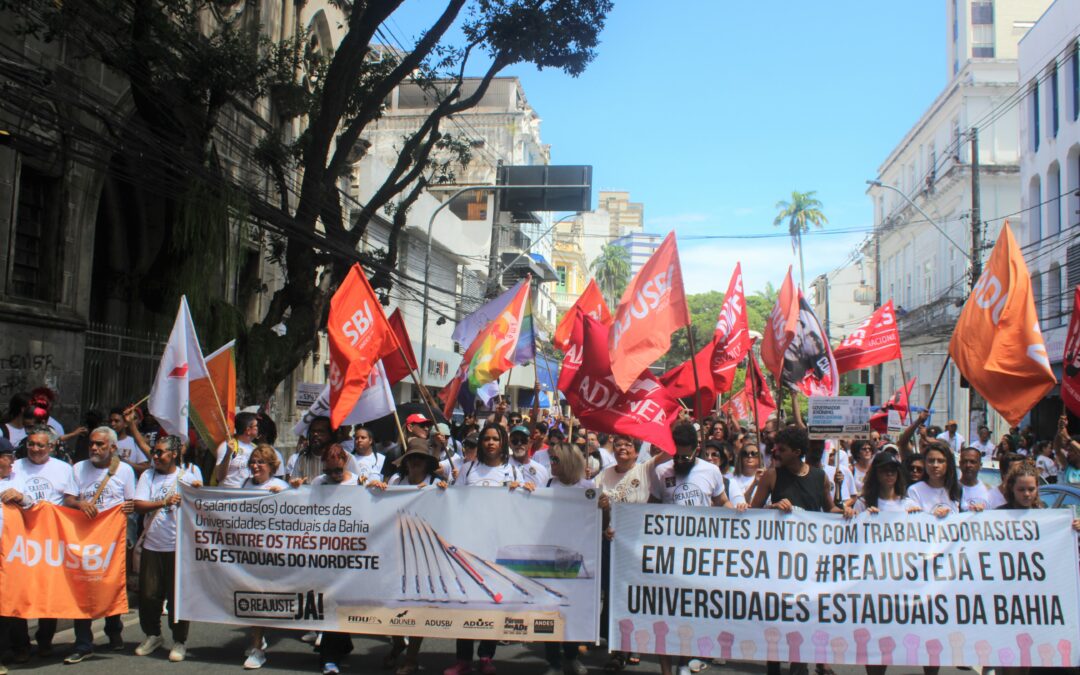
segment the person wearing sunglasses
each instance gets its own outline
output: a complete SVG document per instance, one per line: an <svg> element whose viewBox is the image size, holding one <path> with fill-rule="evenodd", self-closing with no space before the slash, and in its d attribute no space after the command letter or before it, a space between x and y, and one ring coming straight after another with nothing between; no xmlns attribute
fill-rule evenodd
<svg viewBox="0 0 1080 675"><path fill-rule="evenodd" d="M311 480L311 486L330 485L354 485L365 482L355 474L348 470L348 463L349 455L340 444L332 444L323 454L323 473Z"/></svg>
<svg viewBox="0 0 1080 675"><path fill-rule="evenodd" d="M891 452L881 452L874 456L864 480L863 486L860 494L850 507L845 507L845 517L849 518L864 512L875 514L883 511L887 512L906 513L913 504L906 496L907 488L907 479L897 455Z"/></svg>
<svg viewBox="0 0 1080 675"><path fill-rule="evenodd" d="M761 452L755 444L745 443L738 452L734 464L734 471L729 480L729 488L732 495L740 495L747 503L751 502L755 490L765 472L761 460Z"/></svg>
<svg viewBox="0 0 1080 675"><path fill-rule="evenodd" d="M527 427L518 425L512 428L509 434L510 451L511 453L510 464L516 468L526 481L539 485L545 485L551 477L551 472L548 467L531 458L529 452L529 445L530 435ZM554 461L553 457L548 461Z"/></svg>

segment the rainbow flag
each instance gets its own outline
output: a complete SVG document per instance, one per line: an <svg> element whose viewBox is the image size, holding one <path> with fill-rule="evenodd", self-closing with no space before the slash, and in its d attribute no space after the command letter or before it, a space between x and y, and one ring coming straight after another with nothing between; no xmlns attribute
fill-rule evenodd
<svg viewBox="0 0 1080 675"><path fill-rule="evenodd" d="M471 411L474 405L477 392L486 385L493 382L515 365L525 363L535 358L535 339L532 306L530 295L531 277L526 277L503 295L508 298L506 306L477 336L467 350L455 375L444 395L445 413L449 418L456 403L460 403L465 411Z"/></svg>

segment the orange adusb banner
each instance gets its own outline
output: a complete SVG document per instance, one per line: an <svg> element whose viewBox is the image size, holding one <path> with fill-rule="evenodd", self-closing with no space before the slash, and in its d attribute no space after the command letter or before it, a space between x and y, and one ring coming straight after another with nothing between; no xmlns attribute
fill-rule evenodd
<svg viewBox="0 0 1080 675"><path fill-rule="evenodd" d="M126 516L118 506L100 513L92 520L80 511L42 502L25 511L13 505L3 505L3 527L0 533L0 616L24 618L96 618L126 613L128 609L126 589Z"/></svg>

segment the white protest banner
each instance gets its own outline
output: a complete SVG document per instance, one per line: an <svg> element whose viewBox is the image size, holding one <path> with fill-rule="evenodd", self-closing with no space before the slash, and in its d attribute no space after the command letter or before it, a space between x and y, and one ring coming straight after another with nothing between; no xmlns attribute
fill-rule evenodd
<svg viewBox="0 0 1080 675"><path fill-rule="evenodd" d="M307 630L457 638L592 642L597 639L599 627L600 511L595 490L517 490L461 487L391 488L382 493L358 486L307 486L274 494L265 491L204 488L183 489L177 545L177 615L186 620Z"/></svg>
<svg viewBox="0 0 1080 675"><path fill-rule="evenodd" d="M807 417L807 425L810 439L821 439L842 437L847 438L869 438L870 430L870 397L850 396L810 396L808 400Z"/></svg>
<svg viewBox="0 0 1080 675"><path fill-rule="evenodd" d="M940 520L927 514L865 513L848 522L837 515L763 510L738 514L729 510L645 504L615 504L610 597L611 649L723 659L859 665L952 666L1075 666L1080 664L1080 600L1077 547L1069 510L997 511L951 515Z"/></svg>
<svg viewBox="0 0 1080 675"><path fill-rule="evenodd" d="M900 411L892 409L887 410L887 433L894 438L898 437L904 430L904 425L901 419Z"/></svg>

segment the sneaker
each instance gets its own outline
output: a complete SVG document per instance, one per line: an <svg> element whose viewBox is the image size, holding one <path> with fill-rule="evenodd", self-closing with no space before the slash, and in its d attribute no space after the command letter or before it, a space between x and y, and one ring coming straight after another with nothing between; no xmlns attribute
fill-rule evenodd
<svg viewBox="0 0 1080 675"><path fill-rule="evenodd" d="M175 642L169 654L169 660L172 662L182 662L186 657L186 645L182 642Z"/></svg>
<svg viewBox="0 0 1080 675"><path fill-rule="evenodd" d="M261 649L253 649L249 654L243 664L244 669L260 669L266 662L266 657L265 652Z"/></svg>
<svg viewBox="0 0 1080 675"><path fill-rule="evenodd" d="M76 650L64 659L64 664L75 664L79 663L93 655L93 651Z"/></svg>
<svg viewBox="0 0 1080 675"><path fill-rule="evenodd" d="M268 648L268 644L264 636L261 640L261 644L260 648L263 652ZM248 648L244 653L245 657L250 656L256 648Z"/></svg>
<svg viewBox="0 0 1080 675"><path fill-rule="evenodd" d="M473 672L472 662L468 661L463 661L459 660L455 665L444 670L443 675L468 675Z"/></svg>
<svg viewBox="0 0 1080 675"><path fill-rule="evenodd" d="M313 643L317 640L318 633L314 631L308 631L301 636L300 641L307 643Z"/></svg>
<svg viewBox="0 0 1080 675"><path fill-rule="evenodd" d="M109 640L108 649L112 651L123 651L125 648L125 644L123 638L119 635L114 635L116 636L111 636Z"/></svg>
<svg viewBox="0 0 1080 675"><path fill-rule="evenodd" d="M490 657L483 657L479 659L479 671L481 675L495 675L496 669L493 663L493 659Z"/></svg>
<svg viewBox="0 0 1080 675"><path fill-rule="evenodd" d="M336 663L330 662L325 663L322 668L323 675L336 675L340 672L339 668Z"/></svg>
<svg viewBox="0 0 1080 675"><path fill-rule="evenodd" d="M135 649L135 654L139 656L145 656L151 654L163 645L163 638L159 635L153 635L151 636L147 636L143 642Z"/></svg>
<svg viewBox="0 0 1080 675"><path fill-rule="evenodd" d="M564 675L587 675L588 669L577 659L573 659L563 664L563 671Z"/></svg>

